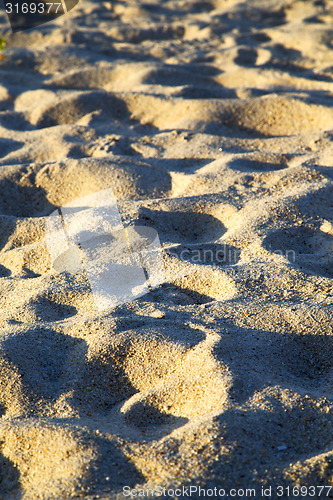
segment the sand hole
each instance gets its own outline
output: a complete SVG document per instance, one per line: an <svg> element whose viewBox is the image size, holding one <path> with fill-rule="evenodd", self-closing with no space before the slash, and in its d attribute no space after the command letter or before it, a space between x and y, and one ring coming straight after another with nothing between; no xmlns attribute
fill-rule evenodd
<svg viewBox="0 0 333 500"><path fill-rule="evenodd" d="M280 229L267 236L263 242L263 246L268 250L286 257L290 261L292 265L303 271L324 276L329 278L333 276L333 259L332 255L333 241L333 235L308 227L294 227L286 229Z"/></svg>
<svg viewBox="0 0 333 500"><path fill-rule="evenodd" d="M139 213L139 221L144 225L150 225L156 229L160 237L161 241L166 241L176 243L190 243L205 242L215 240L221 237L226 231L225 226L216 218L209 214L190 211L165 211L151 210L146 208L142 208Z"/></svg>

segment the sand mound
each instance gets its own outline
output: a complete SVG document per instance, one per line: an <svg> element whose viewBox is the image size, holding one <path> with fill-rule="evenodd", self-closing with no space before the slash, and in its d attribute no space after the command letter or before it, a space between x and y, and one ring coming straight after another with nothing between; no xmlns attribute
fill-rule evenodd
<svg viewBox="0 0 333 500"><path fill-rule="evenodd" d="M262 98L250 100L243 103L237 103L228 110L224 116L225 122L230 126L235 126L239 128L256 132L265 136L286 136L304 133L310 133L314 131L329 130L333 127L333 112L324 106L309 104L301 100L284 96L273 95Z"/></svg>
<svg viewBox="0 0 333 500"><path fill-rule="evenodd" d="M333 113L328 107L312 104L308 104L300 99L287 96L273 94L258 98L235 101L208 99L174 99L167 100L156 97L142 95L130 96L124 100L132 114L132 119L138 120L143 124L152 125L162 130L170 128L181 128L193 130L211 130L213 125L215 133L225 133L224 127L219 131L219 125L246 131L250 131L265 136L288 136L322 130L330 130L333 125Z"/></svg>
<svg viewBox="0 0 333 500"><path fill-rule="evenodd" d="M38 172L36 176L36 183L41 191L48 193L48 198L53 205L62 205L73 199L108 188L112 188L114 196L118 199L136 199L162 196L167 193L171 186L171 181L168 173L154 167L145 162L139 162L123 158L101 159L68 160L64 163L45 165ZM73 198L73 188L76 192Z"/></svg>

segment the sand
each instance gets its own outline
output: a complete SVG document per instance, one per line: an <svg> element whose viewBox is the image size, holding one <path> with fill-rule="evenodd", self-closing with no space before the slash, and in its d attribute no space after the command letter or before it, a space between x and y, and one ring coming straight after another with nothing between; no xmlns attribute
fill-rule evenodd
<svg viewBox="0 0 333 500"><path fill-rule="evenodd" d="M174 489L178 498L186 498L190 484L192 498L199 498L198 487L216 489L212 496L223 498L263 498L263 486L269 498L296 498L294 487L303 487L302 498L333 498L333 361L332 300L333 256L333 73L332 4L327 0L252 0L248 2L229 0L144 2L128 0L110 2L82 1L67 15L33 30L12 35L3 10L0 15L7 46L4 59L0 61L0 415L0 499L9 500L86 498L90 499L131 498L132 488L143 495L148 487L170 499ZM112 189L124 227L138 225L154 228L160 237L165 271L165 283L136 299L102 311L97 310L85 274L54 269L46 243L45 220L58 207L104 189Z"/></svg>

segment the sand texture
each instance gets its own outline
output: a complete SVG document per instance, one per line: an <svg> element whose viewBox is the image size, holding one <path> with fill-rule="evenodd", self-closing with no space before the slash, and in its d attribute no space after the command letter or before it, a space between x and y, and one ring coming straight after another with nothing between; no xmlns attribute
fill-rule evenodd
<svg viewBox="0 0 333 500"><path fill-rule="evenodd" d="M83 0L67 15L33 30L11 35L3 10L0 15L7 47L0 65L0 492L1 500L122 499L124 488L171 488L193 485L209 488L255 488L258 500L262 486L333 486L333 342L332 319L333 237L333 4L328 0L202 0L129 0L106 2ZM85 273L55 270L46 244L45 221L55 209L83 196L112 188L124 226L139 225L155 228L161 241L166 278L164 283L144 296L101 312L96 309ZM314 498L308 491L302 498Z"/></svg>

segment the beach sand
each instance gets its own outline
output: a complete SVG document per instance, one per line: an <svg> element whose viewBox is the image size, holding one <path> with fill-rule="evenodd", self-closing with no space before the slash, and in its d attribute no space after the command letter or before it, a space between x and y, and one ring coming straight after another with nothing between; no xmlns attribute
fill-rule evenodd
<svg viewBox="0 0 333 500"><path fill-rule="evenodd" d="M330 0L250 0L193 0L92 2L83 0L69 14L33 30L11 34L4 10L0 14L7 45L0 67L0 369L0 498L7 500L87 498L91 499L123 498L133 490L166 488L165 497L170 498L174 489L192 485L192 498L200 498L194 487L217 489L224 498L245 498L240 489L253 488L252 498L263 498L262 489L272 487L269 498L292 498L292 487L303 487L303 498L319 498L319 485L328 487L321 496L333 498L333 407L333 334L332 329L333 223L332 163L333 159L333 12ZM146 295L101 312L97 310L84 274L55 270L45 241L46 218L58 207L82 197L111 187L124 225L150 226L157 231L162 246L166 281Z"/></svg>

